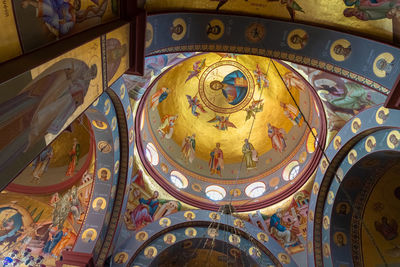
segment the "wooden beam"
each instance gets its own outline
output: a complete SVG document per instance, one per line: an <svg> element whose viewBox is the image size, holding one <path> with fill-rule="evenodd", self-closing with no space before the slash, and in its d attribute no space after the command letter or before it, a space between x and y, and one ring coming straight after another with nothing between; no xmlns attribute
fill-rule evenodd
<svg viewBox="0 0 400 267"><path fill-rule="evenodd" d="M132 75L138 75L142 76L144 73L145 48L145 38L146 26L147 14L145 10L141 10L141 12L137 14L135 21L131 23L130 50L129 68L126 73Z"/></svg>
<svg viewBox="0 0 400 267"><path fill-rule="evenodd" d="M396 109L400 110L400 81L394 89L393 88L385 102L384 106L387 108Z"/></svg>

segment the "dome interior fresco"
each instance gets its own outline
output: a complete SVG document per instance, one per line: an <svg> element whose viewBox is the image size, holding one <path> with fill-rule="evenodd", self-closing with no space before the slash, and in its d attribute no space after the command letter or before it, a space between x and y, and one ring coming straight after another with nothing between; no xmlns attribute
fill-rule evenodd
<svg viewBox="0 0 400 267"><path fill-rule="evenodd" d="M77 0L73 1L37 0L4 0L0 21L4 27L0 47L0 108L1 147L0 162L0 267L93 266L133 267L154 266L308 266L367 267L400 266L399 212L400 204L400 31L400 0Z"/></svg>
<svg viewBox="0 0 400 267"><path fill-rule="evenodd" d="M270 193L283 186L296 181L313 160L316 143L314 135L323 141L324 120L320 113L319 99L307 82L289 67L265 57L235 54L213 53L206 53L189 58L164 72L152 85L143 102L145 112L139 111L141 144L145 153L147 162L155 169L159 168L162 175L174 170L182 174L178 187L196 191L205 191L193 187L197 179L201 188L211 185L228 185L223 189L232 195L235 190L241 200L247 199L251 195L263 194L266 189ZM247 184L257 181L261 182L246 189ZM236 181L241 184L241 188L234 187ZM308 130L307 121L314 131ZM250 192L254 189L260 193Z"/></svg>

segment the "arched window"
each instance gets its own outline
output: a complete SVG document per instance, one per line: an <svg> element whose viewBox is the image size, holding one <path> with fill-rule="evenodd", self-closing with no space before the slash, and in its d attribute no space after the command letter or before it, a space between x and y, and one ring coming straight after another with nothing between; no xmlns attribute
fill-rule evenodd
<svg viewBox="0 0 400 267"><path fill-rule="evenodd" d="M145 113L144 110L145 112L144 108L140 117L140 130L142 130L144 126L145 117Z"/></svg>
<svg viewBox="0 0 400 267"><path fill-rule="evenodd" d="M246 195L252 198L255 198L261 196L266 190L266 185L262 182L254 182L246 187L245 191Z"/></svg>
<svg viewBox="0 0 400 267"><path fill-rule="evenodd" d="M208 186L205 190L206 194L208 198L214 201L218 201L223 199L226 195L226 190L220 186L214 185L210 185L212 186Z"/></svg>
<svg viewBox="0 0 400 267"><path fill-rule="evenodd" d="M148 143L146 146L145 153L146 158L151 164L155 166L156 165L159 163L159 157L157 151L155 147L152 143Z"/></svg>
<svg viewBox="0 0 400 267"><path fill-rule="evenodd" d="M282 178L286 181L290 181L296 178L300 171L300 166L298 161L292 161L285 167L282 174Z"/></svg>
<svg viewBox="0 0 400 267"><path fill-rule="evenodd" d="M293 180L298 174L300 169L300 166L298 165L294 167L290 170L289 176L289 180Z"/></svg>
<svg viewBox="0 0 400 267"><path fill-rule="evenodd" d="M188 181L186 177L184 175L177 171L172 171L170 175L171 182L178 188L182 189L187 187L188 185Z"/></svg>
<svg viewBox="0 0 400 267"><path fill-rule="evenodd" d="M313 153L318 145L318 143L317 130L314 128L312 128L312 132L309 133L307 138L307 142L306 146L308 154L309 153ZM317 138L313 137L316 136Z"/></svg>

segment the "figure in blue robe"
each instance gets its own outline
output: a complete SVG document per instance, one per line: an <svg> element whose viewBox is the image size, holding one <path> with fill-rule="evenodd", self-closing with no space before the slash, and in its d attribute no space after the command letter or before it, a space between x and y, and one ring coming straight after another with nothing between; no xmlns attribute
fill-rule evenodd
<svg viewBox="0 0 400 267"><path fill-rule="evenodd" d="M3 231L0 232L0 245L4 242L5 242L11 238L16 235L23 225L22 219L22 215L20 213L16 212L16 213L9 217L10 218L5 218L2 224ZM5 212L9 212L16 211L15 209L7 207L2 207L4 208L0 208L0 213Z"/></svg>
<svg viewBox="0 0 400 267"><path fill-rule="evenodd" d="M60 241L64 235L63 231L61 230L59 230L51 229L50 232L53 236L46 242L44 248L43 247L43 252L46 254L50 254L55 247Z"/></svg>
<svg viewBox="0 0 400 267"><path fill-rule="evenodd" d="M232 72L225 77L222 82L216 80L211 82L210 86L212 90L222 90L223 95L227 100L230 105L236 105L240 103L245 97L247 93L248 89L248 83L246 78L242 72L238 70Z"/></svg>
<svg viewBox="0 0 400 267"><path fill-rule="evenodd" d="M276 213L271 216L270 221L270 231L274 236L283 241L285 247L288 246L292 245L291 238L291 232L286 227L281 224L281 219L283 215L281 210L279 208Z"/></svg>

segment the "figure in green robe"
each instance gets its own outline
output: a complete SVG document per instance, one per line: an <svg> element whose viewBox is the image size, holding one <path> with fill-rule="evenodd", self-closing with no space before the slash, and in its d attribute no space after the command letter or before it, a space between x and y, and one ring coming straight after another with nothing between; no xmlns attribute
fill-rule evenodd
<svg viewBox="0 0 400 267"><path fill-rule="evenodd" d="M244 140L245 143L242 148L242 152L244 156L244 162L245 160L247 170L253 169L257 167L258 157L257 152L254 147L247 139Z"/></svg>

